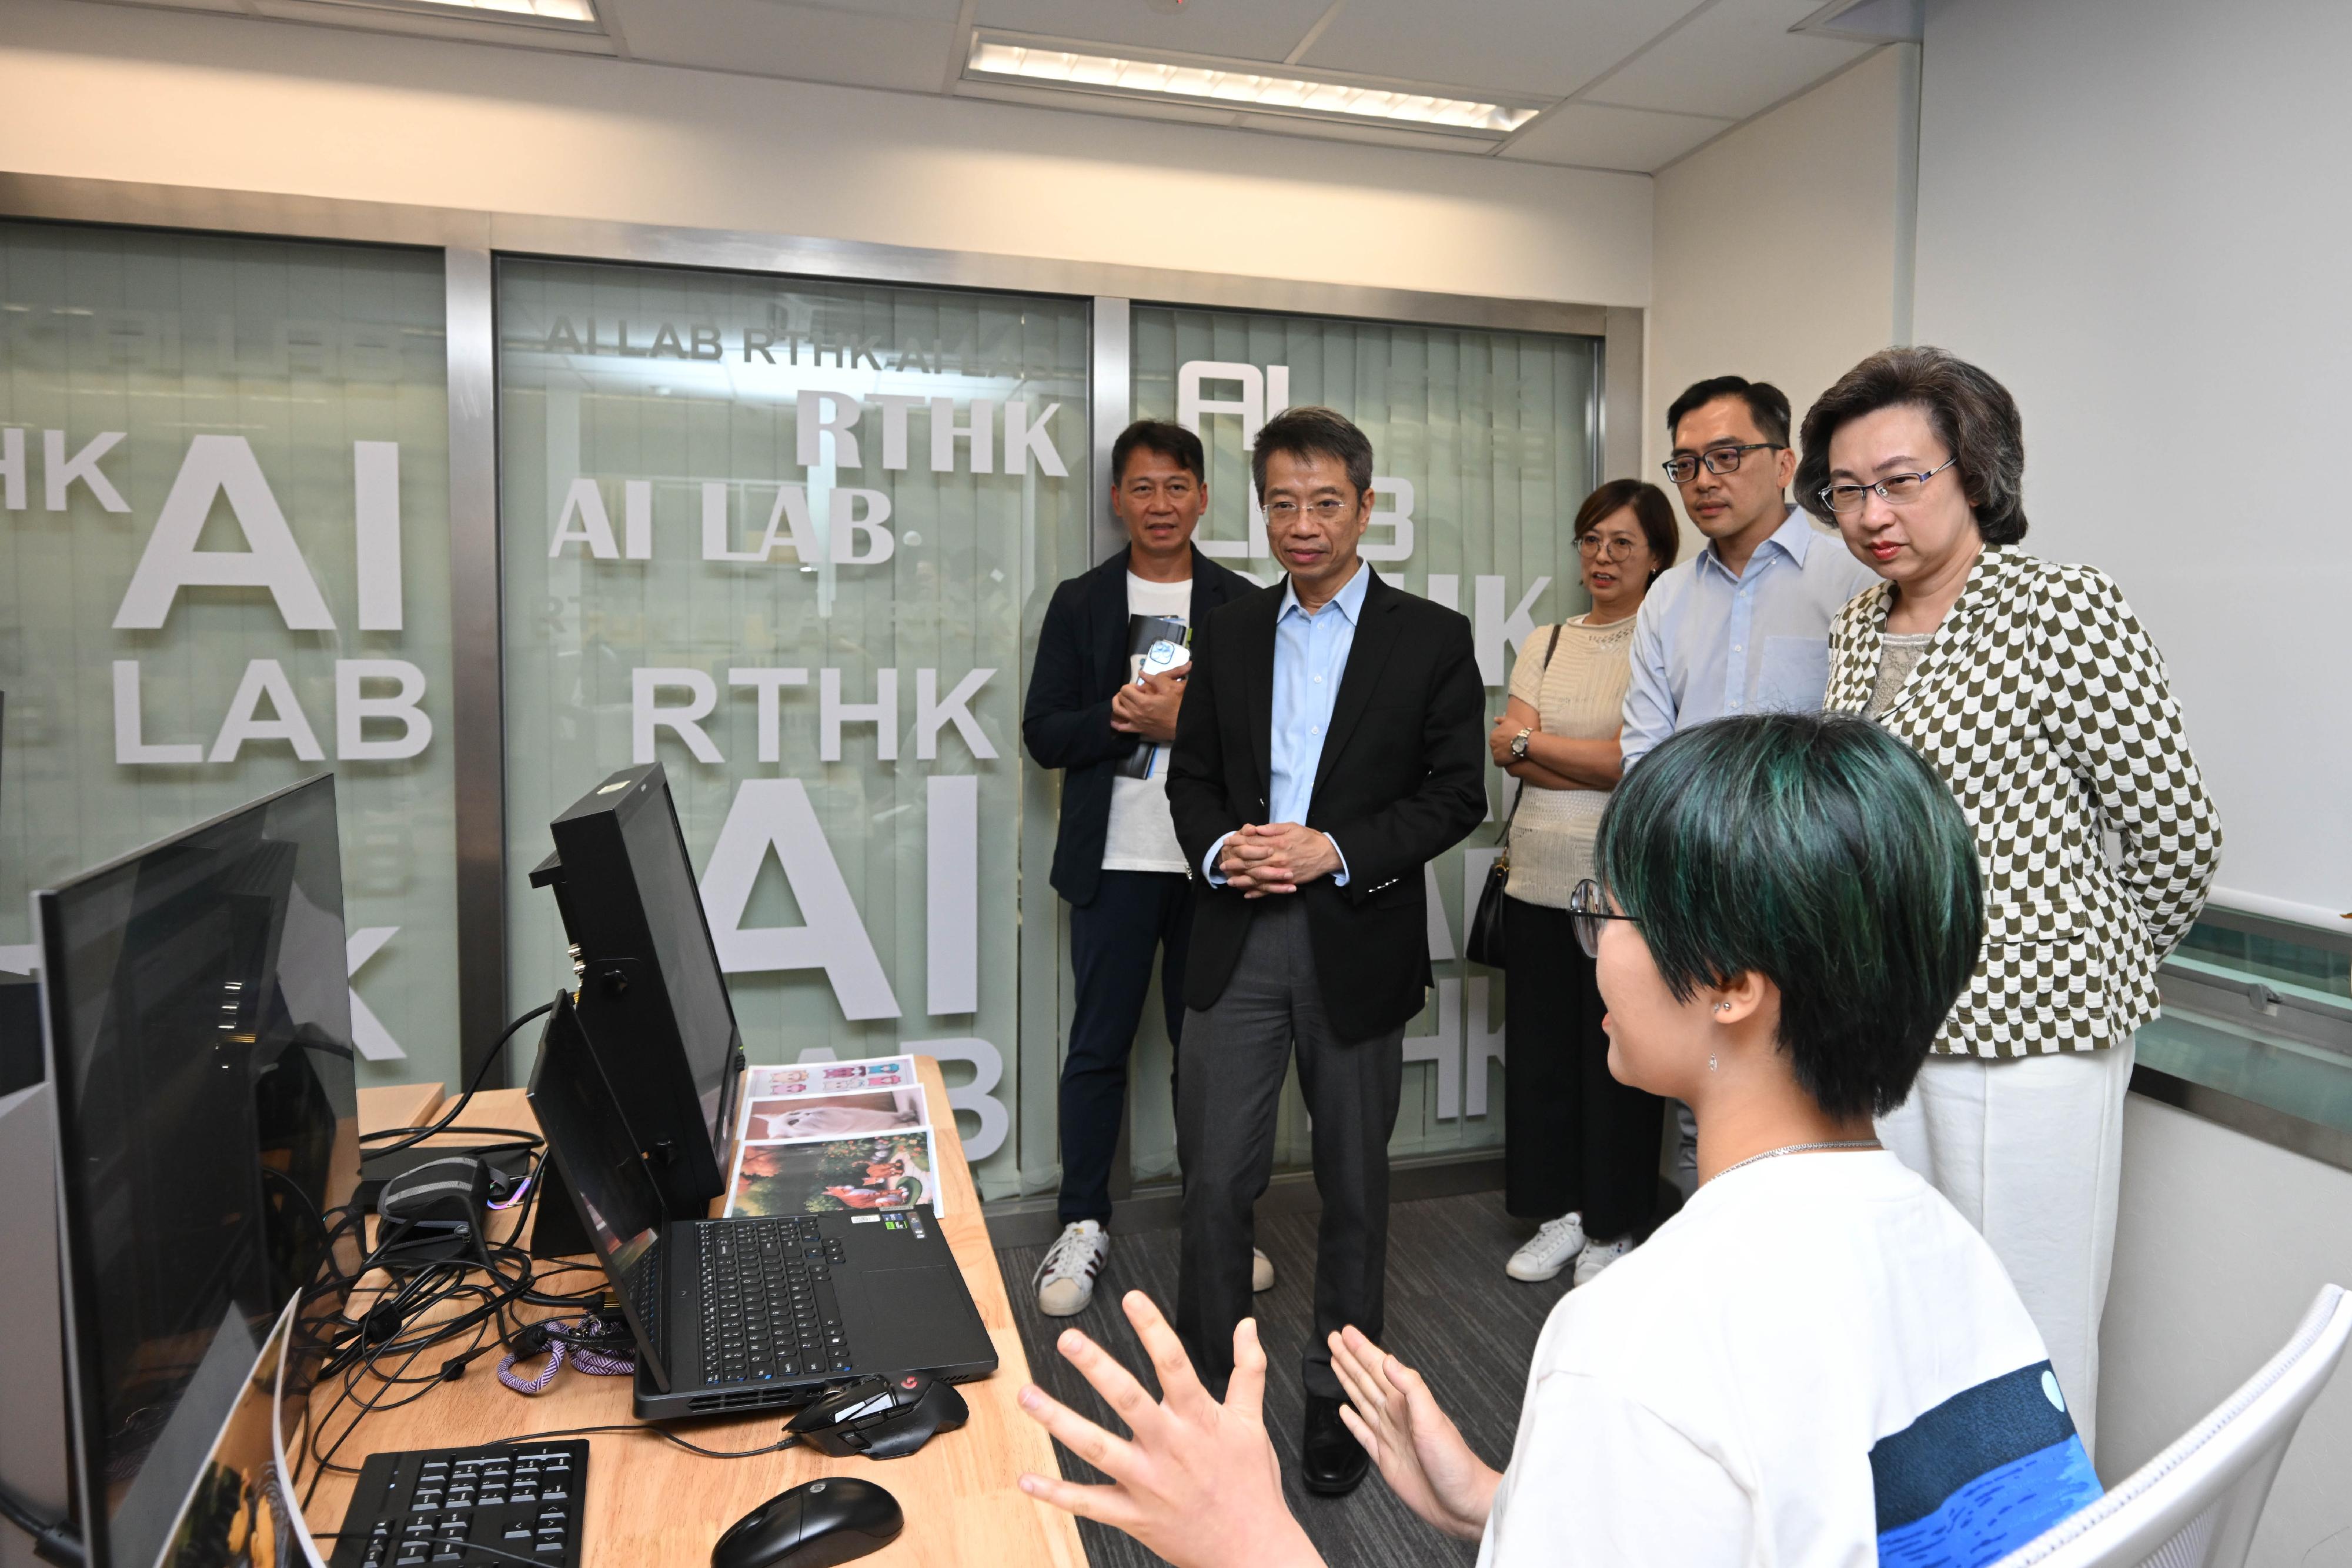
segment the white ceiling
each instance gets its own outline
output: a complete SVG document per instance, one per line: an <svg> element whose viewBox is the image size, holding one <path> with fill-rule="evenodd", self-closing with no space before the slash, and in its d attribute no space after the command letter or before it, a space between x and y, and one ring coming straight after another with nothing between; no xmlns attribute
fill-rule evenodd
<svg viewBox="0 0 2352 1568"><path fill-rule="evenodd" d="M1675 160L1735 125L1831 76L1877 47L1874 41L1790 29L1826 9L1822 0L595 0L602 34L556 32L494 19L460 20L399 8L404 1L131 0L142 3L578 51L787 79L1014 100L1096 112L1186 120L1286 133L1433 147L1465 155L1647 172ZM1541 115L1499 145L1433 134L962 79L974 28L997 29L1138 51L1166 51L1413 83L1460 97L1541 103Z"/></svg>

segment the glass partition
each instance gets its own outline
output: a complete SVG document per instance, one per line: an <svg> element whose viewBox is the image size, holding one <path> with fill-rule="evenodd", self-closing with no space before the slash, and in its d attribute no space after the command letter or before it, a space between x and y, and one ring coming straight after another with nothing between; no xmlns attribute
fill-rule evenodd
<svg viewBox="0 0 2352 1568"><path fill-rule="evenodd" d="M1135 414L1175 420L1202 434L1209 455L1211 506L1200 536L1205 550L1265 584L1279 576L1249 484L1248 444L1266 417L1289 406L1326 404L1354 419L1374 444L1379 510L1362 551L1383 576L1471 617L1491 716L1500 712L1515 652L1537 629L1586 609L1570 528L1576 509L1600 479L1601 340L1591 338L1138 305L1132 319ZM1405 1098L1391 1153L1402 1158L1498 1146L1501 1141L1502 976L1459 958L1465 919L1496 853L1493 821L1430 867L1430 950L1439 987L1421 1019L1408 1028ZM1167 1045L1155 1006L1149 1008L1134 1083L1134 1167L1139 1179L1175 1176ZM1307 1121L1294 1085L1285 1092L1277 1156L1295 1166L1308 1161ZM1494 811L1506 800L1497 772L1488 778Z"/></svg>
<svg viewBox="0 0 2352 1568"><path fill-rule="evenodd" d="M0 967L28 971L34 961L26 894L291 781L333 770L342 841L352 1010L363 1083L450 1078L457 1072L454 767L446 734L451 668L444 279L438 252L0 222L0 689L6 696L0 755Z"/></svg>
<svg viewBox="0 0 2352 1568"><path fill-rule="evenodd" d="M1054 583L1088 565L1088 313L1082 301L614 266L508 259L498 269L511 994L519 1009L570 978L553 899L526 879L551 846L547 821L616 768L657 759L667 769L748 1051L755 1062L860 1058L912 1047L943 1058L982 1193L994 1197L1054 1180L1054 1035L1021 1030L1024 859L1043 898L1053 831L1053 779L1024 767L1018 717L1036 624ZM1030 941L1056 928L1031 908Z"/></svg>

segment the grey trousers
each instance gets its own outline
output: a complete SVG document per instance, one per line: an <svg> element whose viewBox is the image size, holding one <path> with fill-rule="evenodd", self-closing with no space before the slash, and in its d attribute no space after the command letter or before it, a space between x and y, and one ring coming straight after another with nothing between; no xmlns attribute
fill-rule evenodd
<svg viewBox="0 0 2352 1568"><path fill-rule="evenodd" d="M1311 1124L1313 1170L1322 1205L1314 1290L1314 1334L1303 1358L1302 1379L1309 1395L1340 1396L1325 1337L1350 1322L1377 1342L1382 1333L1390 1171L1387 1149L1401 1103L1402 1030L1347 1044L1332 1037L1323 1009L1302 904L1279 895L1261 902L1234 974L1213 1006L1187 1012L1177 1114L1179 1150L1184 1178L1177 1329L1204 1382L1221 1393L1232 1370L1233 1331L1250 1313L1254 1204L1269 1185L1279 1095L1294 1050Z"/></svg>

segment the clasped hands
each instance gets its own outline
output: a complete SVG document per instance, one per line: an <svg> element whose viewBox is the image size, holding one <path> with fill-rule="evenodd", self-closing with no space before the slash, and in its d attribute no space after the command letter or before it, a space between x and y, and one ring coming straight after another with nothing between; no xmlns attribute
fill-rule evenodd
<svg viewBox="0 0 2352 1568"><path fill-rule="evenodd" d="M1163 1397L1157 1402L1123 1365L1077 1329L1064 1332L1057 1347L1129 1429L1124 1440L1031 1385L1019 1395L1020 1406L1075 1455L1111 1479L1109 1485L1084 1485L1026 1473L1018 1483L1033 1498L1125 1531L1178 1568L1299 1568L1322 1562L1283 1500L1280 1468L1261 1414L1266 1363L1253 1320L1243 1320L1234 1335L1234 1369L1222 1404L1202 1386L1181 1342L1147 1295L1130 1291L1121 1303L1158 1376ZM1333 1368L1347 1395L1341 1419L1372 1457L1391 1488L1415 1513L1444 1533L1473 1542L1482 1536L1500 1475L1476 1458L1416 1374L1351 1327L1329 1337Z"/></svg>
<svg viewBox="0 0 2352 1568"><path fill-rule="evenodd" d="M1296 892L1299 885L1338 871L1342 863L1337 849L1329 836L1297 823L1244 824L1228 835L1218 851L1215 867L1228 887L1241 891L1246 899Z"/></svg>
<svg viewBox="0 0 2352 1568"><path fill-rule="evenodd" d="M1141 681L1121 686L1112 696L1111 728L1160 744L1172 743L1189 667L1165 673L1148 674Z"/></svg>

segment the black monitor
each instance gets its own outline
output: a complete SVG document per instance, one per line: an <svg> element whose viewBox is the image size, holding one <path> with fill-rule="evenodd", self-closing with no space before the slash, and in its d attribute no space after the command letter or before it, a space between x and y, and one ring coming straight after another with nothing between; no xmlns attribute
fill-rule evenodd
<svg viewBox="0 0 2352 1568"><path fill-rule="evenodd" d="M68 1376L78 1514L91 1568L148 1568L156 1563L282 1308L304 1294L306 1317L320 1320L341 1311L331 1283L359 1261L355 1234L332 1221L359 1182L359 1148L337 820L331 776L278 791L36 895L49 1067L58 1124Z"/></svg>
<svg viewBox="0 0 2352 1568"><path fill-rule="evenodd" d="M615 772L550 823L556 852L531 873L533 884L552 887L572 947L581 1009L604 1073L629 1109L671 1218L698 1219L725 1187L727 1154L743 1061L740 1034L663 768L656 763Z"/></svg>

